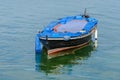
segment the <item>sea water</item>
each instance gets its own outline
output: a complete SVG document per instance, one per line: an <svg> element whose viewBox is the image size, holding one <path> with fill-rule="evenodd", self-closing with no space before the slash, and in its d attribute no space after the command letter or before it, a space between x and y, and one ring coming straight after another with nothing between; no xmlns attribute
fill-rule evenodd
<svg viewBox="0 0 120 80"><path fill-rule="evenodd" d="M0 0L0 80L120 80L120 46L120 36L119 38L120 32L120 11L119 6L120 0L101 0L103 1L95 0ZM36 53L35 54L34 48L35 50L35 35L37 32L42 30L46 24L59 18L67 16L70 16L83 14L85 8L87 8L87 12L90 16L95 18L98 19L98 43L98 47L94 48L90 45L87 46L81 49L79 49L75 51L69 51L66 53L74 53L76 54L67 55L62 57L56 58L49 60L46 57L46 55L40 55Z"/></svg>

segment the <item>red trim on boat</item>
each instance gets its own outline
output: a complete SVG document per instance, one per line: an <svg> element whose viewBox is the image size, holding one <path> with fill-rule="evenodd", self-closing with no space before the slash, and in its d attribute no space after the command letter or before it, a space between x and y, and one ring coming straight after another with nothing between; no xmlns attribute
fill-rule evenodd
<svg viewBox="0 0 120 80"><path fill-rule="evenodd" d="M61 27L61 24L57 24L53 29L56 33L57 31L57 29L60 25Z"/></svg>
<svg viewBox="0 0 120 80"><path fill-rule="evenodd" d="M48 50L48 55L50 55L60 51L71 49L80 47L85 45L89 43L89 41L80 45L74 46L69 47L59 48Z"/></svg>

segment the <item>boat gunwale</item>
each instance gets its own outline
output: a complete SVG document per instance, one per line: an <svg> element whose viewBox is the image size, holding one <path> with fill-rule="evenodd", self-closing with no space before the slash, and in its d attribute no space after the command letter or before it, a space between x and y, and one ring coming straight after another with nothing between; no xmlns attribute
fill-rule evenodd
<svg viewBox="0 0 120 80"><path fill-rule="evenodd" d="M75 37L71 37L70 40L81 38L83 38L90 35L94 33L97 27L97 26L96 24L93 28L94 29L90 29L92 30L87 34L85 34ZM47 40L64 40L64 37L56 38L57 37L52 38L54 37L48 37ZM39 37L40 39L45 40L46 40L46 37Z"/></svg>

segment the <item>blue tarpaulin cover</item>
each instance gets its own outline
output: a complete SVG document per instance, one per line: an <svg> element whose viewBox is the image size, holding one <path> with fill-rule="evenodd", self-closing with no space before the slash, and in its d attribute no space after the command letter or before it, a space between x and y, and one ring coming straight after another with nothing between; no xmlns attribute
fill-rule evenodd
<svg viewBox="0 0 120 80"><path fill-rule="evenodd" d="M80 16L67 16L69 17L62 18L56 21L51 22L51 23L46 26L45 27L42 32L41 32L38 34L36 35L39 37L46 37L46 35L51 38L58 38L62 37L67 36L73 37L80 36L83 34L85 34L89 33L90 30L96 25L98 21L94 18L87 18ZM85 31L84 33L80 31L84 30Z"/></svg>

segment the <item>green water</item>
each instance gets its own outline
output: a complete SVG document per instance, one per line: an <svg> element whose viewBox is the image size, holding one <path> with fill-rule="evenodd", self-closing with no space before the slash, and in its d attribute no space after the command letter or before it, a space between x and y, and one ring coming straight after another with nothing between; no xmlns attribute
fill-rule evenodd
<svg viewBox="0 0 120 80"><path fill-rule="evenodd" d="M119 6L120 0L101 0L103 1L95 0L41 0L0 0L0 80L120 80L120 48L120 40L119 36L120 32L120 11ZM38 31L43 29L45 25L52 21L62 17L82 14L85 8L87 8L87 11L90 16L95 18L99 20L98 27L98 46L99 47L95 48L91 45L89 45L81 49L76 50L78 51L72 50L71 50L66 53L71 53L70 55L66 55L62 57L57 57L53 59L48 60L45 54L40 55L36 54L34 50L35 48L35 35ZM72 54L75 53L77 54Z"/></svg>
<svg viewBox="0 0 120 80"><path fill-rule="evenodd" d="M90 44L87 45L81 48L72 49L63 51L56 53L56 54L60 53L58 54L65 54L63 55L59 55L58 57L58 55L55 57L53 57L49 59L47 53L47 51L46 50L42 50L44 51L40 54L41 53L36 53L36 70L39 71L45 71L46 74L52 73L55 74L61 74L65 71L63 69L62 73L60 70L64 68L64 66L68 66L68 70L69 68L71 69L67 71L68 73L72 72L72 66L82 64L82 62L80 61L85 60L91 56L91 52L94 51L95 51L95 49L94 45ZM79 59L79 63L78 61Z"/></svg>

